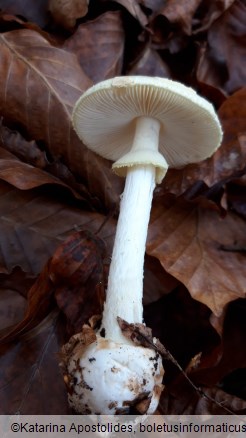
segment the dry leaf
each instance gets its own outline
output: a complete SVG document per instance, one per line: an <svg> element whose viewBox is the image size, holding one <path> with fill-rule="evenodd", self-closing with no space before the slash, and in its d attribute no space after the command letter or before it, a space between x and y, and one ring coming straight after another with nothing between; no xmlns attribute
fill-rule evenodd
<svg viewBox="0 0 246 438"><path fill-rule="evenodd" d="M11 415L15 414L30 415L56 415L69 414L67 402L67 396L62 377L59 372L58 362L59 362L58 354L61 347L65 340L65 333L63 322L56 313L52 313L35 329L18 341L7 345L1 346L0 351L1 360L0 373L0 379L5 384L1 386L0 395L1 414Z"/></svg>
<svg viewBox="0 0 246 438"><path fill-rule="evenodd" d="M181 1L173 0L168 0L162 8L162 9L158 11L157 15L163 15L171 23L176 25L181 28L184 33L191 36L192 26L192 20L196 10L201 2L201 0L190 0L188 3L187 0L179 0Z"/></svg>
<svg viewBox="0 0 246 438"><path fill-rule="evenodd" d="M106 253L106 247L103 241L95 235L87 231L83 231L72 235L57 249L50 262L49 269L49 276L55 288L55 297L58 306L66 316L68 331L70 335L81 331L82 326L95 314L101 314L105 298L104 289L103 260Z"/></svg>
<svg viewBox="0 0 246 438"><path fill-rule="evenodd" d="M66 316L70 334L80 331L83 324L89 320L92 315L101 313L104 300L104 292L101 297L97 293L100 282L103 289L103 256L106 252L106 248L102 240L87 231L73 234L62 244L58 247L53 256L47 263L35 282L31 287L27 296L27 308L23 319L17 324L2 332L1 341L6 343L29 331L42 321L53 308L56 299L58 306Z"/></svg>
<svg viewBox="0 0 246 438"><path fill-rule="evenodd" d="M30 30L24 29L5 33L0 36L0 65L2 69L2 79L0 89L0 111L5 120L9 120L25 129L30 138L44 142L46 148L54 159L59 159L65 162L75 175L82 175L84 180L93 196L98 196L100 200L108 206L115 205L118 201L122 183L117 177L112 174L109 163L89 151L78 138L71 126L71 114L74 103L91 83L79 65L75 55L64 50L54 47L39 34Z"/></svg>
<svg viewBox="0 0 246 438"><path fill-rule="evenodd" d="M170 394L168 389L164 392L159 407L162 414L177 415L220 415L245 414L246 410L246 401L235 396L231 395L216 387L212 388L201 387L202 395L192 389L190 391L188 386L182 387L179 381L180 387L175 390L175 394L173 390Z"/></svg>
<svg viewBox="0 0 246 438"><path fill-rule="evenodd" d="M246 299L240 299L233 302L227 307L224 317L222 336L221 352L219 360L215 363L212 362L212 351L202 359L200 368L193 373L194 378L202 384L211 387L219 383L221 387L226 389L228 387L227 382L232 374L235 373L235 378L238 371L246 369L246 356L245 349L241 347L246 344L246 320L245 316L246 304ZM242 385L241 388L242 396L244 396L244 390ZM233 394L233 388L231 384L231 391ZM238 387L236 393L239 394Z"/></svg>
<svg viewBox="0 0 246 438"><path fill-rule="evenodd" d="M147 46L141 54L141 55L128 72L129 75L134 75L155 76L162 77L171 78L171 72L169 67L162 59L156 51L148 46Z"/></svg>
<svg viewBox="0 0 246 438"><path fill-rule="evenodd" d="M145 14L143 12L137 0L112 0L115 2L120 4L127 9L130 14L139 21L140 24L144 27L147 23L147 18Z"/></svg>
<svg viewBox="0 0 246 438"><path fill-rule="evenodd" d="M67 50L77 55L80 65L91 80L95 83L111 77L120 75L122 70L124 46L124 30L120 12L106 12L94 20L79 25L74 34L68 39L66 41L63 47Z"/></svg>
<svg viewBox="0 0 246 438"><path fill-rule="evenodd" d="M60 185L69 189L70 191L70 187L63 183L62 181L46 172L45 171L30 165L21 161L11 153L0 147L0 179L22 190L26 190L41 186L47 184L56 185ZM75 197L82 199L80 195L73 190L72 191Z"/></svg>
<svg viewBox="0 0 246 438"><path fill-rule="evenodd" d="M199 10L200 8L198 15L195 20L196 22L196 29L192 32L196 34L208 30L211 26L227 9L231 7L235 0L218 0L214 2L212 2L208 0L202 0L201 3Z"/></svg>
<svg viewBox="0 0 246 438"><path fill-rule="evenodd" d="M236 0L228 10L217 20L213 23L208 32L208 42L201 51L199 58L200 60L197 71L197 77L199 81L207 83L216 87L224 89L228 93L232 93L245 85L246 78L245 67L245 54L246 12L246 6L244 2L240 0Z"/></svg>
<svg viewBox="0 0 246 438"><path fill-rule="evenodd" d="M1 331L0 336L0 342L3 343L9 342L15 340L35 327L45 318L54 307L54 301L53 296L54 290L53 285L49 278L49 265L47 264L44 268L42 272L36 281L31 287L27 295L27 305L25 313L23 319L16 324L8 327Z"/></svg>
<svg viewBox="0 0 246 438"><path fill-rule="evenodd" d="M23 137L19 132L10 130L10 129L2 125L0 128L0 142L1 146L18 157L19 159L24 161L36 167L41 168L45 168L47 165L47 159L44 152L40 150L38 146L35 141L26 141Z"/></svg>
<svg viewBox="0 0 246 438"><path fill-rule="evenodd" d="M223 132L223 138L221 146L212 157L200 163L187 166L183 169L178 170L172 169L169 171L162 184L164 189L178 195L186 190L197 181L204 181L209 187L225 178L234 177L232 176L245 167L246 157L246 149L243 144L238 141L238 137L245 129L246 107L246 88L235 93L226 100L219 109L219 117L222 124Z"/></svg>
<svg viewBox="0 0 246 438"><path fill-rule="evenodd" d="M60 243L73 232L79 229L87 229L95 233L106 218L102 214L87 212L78 207L71 205L71 198L67 198L63 192L56 192L54 197L50 196L34 191L19 191L6 184L0 183L0 230L1 234L0 251L0 272L5 273L10 273L14 267L19 266L24 271L30 274L35 275L39 274L47 261L52 255ZM113 219L109 219L100 232L100 237L106 241L108 250L110 255L114 238L115 226Z"/></svg>
<svg viewBox="0 0 246 438"><path fill-rule="evenodd" d="M60 25L66 29L72 29L76 24L76 19L83 17L87 14L88 10L89 0L49 0L49 9L55 22Z"/></svg>
<svg viewBox="0 0 246 438"><path fill-rule="evenodd" d="M28 21L37 23L40 27L44 27L48 22L48 0L35 0L35 2L32 0L1 0L0 4L0 8L2 9L4 13L16 15L21 16L27 19Z"/></svg>
<svg viewBox="0 0 246 438"><path fill-rule="evenodd" d="M229 302L246 295L246 286L244 266L245 262L245 254L226 251L222 248L237 242L246 246L245 222L229 212L223 220L216 211L201 208L183 200L170 197L169 201L161 199L154 203L148 235L147 248L147 253L158 258L165 270L180 281L186 286L193 298L207 305L217 317L221 314L225 305Z"/></svg>
<svg viewBox="0 0 246 438"><path fill-rule="evenodd" d="M7 327L11 326L16 324L23 318L26 307L26 302L25 298L18 293L18 292L5 286L3 281L1 281L0 296L0 332Z"/></svg>

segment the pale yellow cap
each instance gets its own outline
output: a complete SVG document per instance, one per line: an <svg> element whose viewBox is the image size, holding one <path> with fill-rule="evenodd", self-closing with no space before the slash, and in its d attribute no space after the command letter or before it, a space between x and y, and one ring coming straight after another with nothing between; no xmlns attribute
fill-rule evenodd
<svg viewBox="0 0 246 438"><path fill-rule="evenodd" d="M201 161L211 156L220 145L222 137L222 131L219 121L212 104L200 96L192 89L178 82L163 78L139 76L124 76L107 80L95 85L86 91L76 103L73 113L73 125L78 135L89 149L110 160L116 161L129 152L131 148L135 131L136 119L142 116L152 117L160 122L159 147L159 152L164 156L168 166L176 168L192 163Z"/></svg>

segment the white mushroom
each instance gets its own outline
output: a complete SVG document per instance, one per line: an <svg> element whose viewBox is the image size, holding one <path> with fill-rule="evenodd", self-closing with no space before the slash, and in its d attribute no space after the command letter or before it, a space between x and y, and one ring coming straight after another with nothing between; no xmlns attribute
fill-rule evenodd
<svg viewBox="0 0 246 438"><path fill-rule="evenodd" d="M200 161L212 155L220 145L222 133L218 119L211 104L197 95L195 91L179 83L165 79L135 76L110 79L96 85L86 91L78 101L74 109L73 118L74 127L79 136L88 147L102 156L114 161L113 170L118 174L126 177L125 189L121 201L120 210L108 281L108 286L101 327L94 342L86 347L79 343L70 352L66 367L70 387L69 402L76 411L83 413L113 414L121 412L145 398L146 412L151 414L156 410L162 387L163 369L161 359L154 350L135 345L123 335L117 321L118 316L130 323L143 323L143 268L148 225L154 188L156 184L161 182L169 166L176 168L194 162Z"/></svg>

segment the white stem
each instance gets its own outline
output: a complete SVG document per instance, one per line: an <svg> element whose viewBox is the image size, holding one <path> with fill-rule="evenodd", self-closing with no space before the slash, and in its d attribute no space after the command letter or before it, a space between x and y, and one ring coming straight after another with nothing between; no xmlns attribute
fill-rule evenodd
<svg viewBox="0 0 246 438"><path fill-rule="evenodd" d="M126 339L122 334L117 322L117 315L131 323L142 323L143 317L143 308L142 304L143 290L143 271L145 250L148 226L153 195L153 191L155 187L155 167L151 164L128 167L124 192L121 201L120 210L108 280L108 287L102 322L102 326L105 330L105 336L117 342L122 342L127 343ZM152 118L142 117L137 120L134 141L133 140L132 150L146 149L156 151L158 151L160 123Z"/></svg>

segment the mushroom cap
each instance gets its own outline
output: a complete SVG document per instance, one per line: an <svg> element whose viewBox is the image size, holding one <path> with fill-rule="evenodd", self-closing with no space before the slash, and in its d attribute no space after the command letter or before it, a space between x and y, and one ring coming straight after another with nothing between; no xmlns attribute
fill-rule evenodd
<svg viewBox="0 0 246 438"><path fill-rule="evenodd" d="M211 103L201 97L192 89L178 82L163 78L139 76L124 76L106 80L91 87L78 100L73 111L73 125L78 135L87 146L87 147L103 157L115 161L130 152L135 132L136 121L140 116L150 117L160 122L159 151L164 157L169 166L176 168L192 163L201 161L211 156L220 145L222 137L222 130L217 116ZM117 166L114 171L121 175L126 172Z"/></svg>

